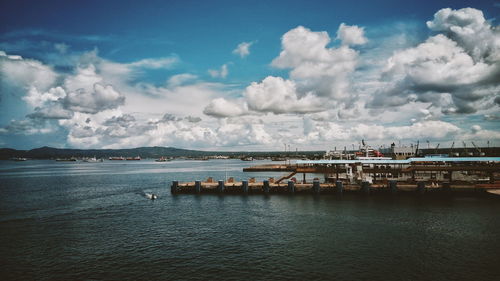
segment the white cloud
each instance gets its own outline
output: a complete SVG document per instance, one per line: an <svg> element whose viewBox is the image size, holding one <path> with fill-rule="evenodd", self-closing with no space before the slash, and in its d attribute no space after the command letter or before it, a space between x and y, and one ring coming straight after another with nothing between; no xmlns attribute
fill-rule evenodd
<svg viewBox="0 0 500 281"><path fill-rule="evenodd" d="M367 38L364 35L364 28L361 28L355 25L351 26L342 23L339 28L337 32L337 38L341 40L342 44L349 45L360 45L364 44L368 42Z"/></svg>
<svg viewBox="0 0 500 281"><path fill-rule="evenodd" d="M212 69L208 70L209 75L214 78L226 78L229 72L228 73L228 68L227 64L223 64L220 69L221 70L216 70Z"/></svg>
<svg viewBox="0 0 500 281"><path fill-rule="evenodd" d="M243 58L249 55L250 53L250 48L253 44L255 42L243 42L239 44L238 45L232 52L234 54L236 54Z"/></svg>
<svg viewBox="0 0 500 281"><path fill-rule="evenodd" d="M175 57L164 57L162 58L152 58L144 59L134 62L126 64L128 66L133 67L148 68L153 69L166 68L170 68L180 61Z"/></svg>
<svg viewBox="0 0 500 281"><path fill-rule="evenodd" d="M50 88L55 82L58 76L56 72L50 67L36 60L28 59L24 59L19 56L7 55L4 51L0 55L0 91L4 94L9 94L19 96L23 96L27 90L33 87L40 91L44 91Z"/></svg>
<svg viewBox="0 0 500 281"><path fill-rule="evenodd" d="M331 41L327 32L314 32L304 27L300 26L285 33L282 38L282 50L278 58L273 60L272 65L279 68L287 68L291 69L290 78L296 82L298 91L302 93L306 93L310 92L314 95L319 96L329 97L332 103L336 103L347 102L355 98L350 88L350 76L355 69L358 57L358 52L346 46L342 46L338 48L328 48L327 46Z"/></svg>
<svg viewBox="0 0 500 281"><path fill-rule="evenodd" d="M246 105L241 105L234 102L229 101L223 98L216 98L211 101L205 108L203 111L204 114L215 117L219 118L230 117L243 116L241 115L247 114L248 110L246 109Z"/></svg>
<svg viewBox="0 0 500 281"><path fill-rule="evenodd" d="M295 82L278 77L269 76L260 83L253 82L252 84L245 89L245 96L249 109L261 112L271 112L276 114L285 113L304 113L315 112L323 110L323 101L310 93L308 93L301 97L298 95Z"/></svg>
<svg viewBox="0 0 500 281"><path fill-rule="evenodd" d="M453 10L449 8L445 8L436 12L432 21L428 21L427 25L431 30L436 31L443 32L452 39L456 41L477 61L484 59L487 62L496 62L500 60L500 30L493 28L489 22L485 20L482 11L472 8L465 8L457 10Z"/></svg>
<svg viewBox="0 0 500 281"><path fill-rule="evenodd" d="M181 86L193 81L197 78L197 76L192 74L186 73L182 73L184 74L179 74L171 76L168 80L167 82L167 86L170 87L174 87Z"/></svg>
<svg viewBox="0 0 500 281"><path fill-rule="evenodd" d="M427 22L428 27L436 31L445 32L428 38L426 41L414 47L397 52L388 60L381 77L381 83L369 102L368 107L380 107L400 106L415 101L430 102L447 114L467 114L494 107L494 97L498 95L500 76L500 61L498 55L500 51L500 33L485 20L481 11L470 8L457 10L443 9L435 14L433 21Z"/></svg>
<svg viewBox="0 0 500 281"><path fill-rule="evenodd" d="M89 92L83 89L81 89L68 93L64 101L66 107L71 110L86 113L96 113L108 109L112 109L124 104L125 98L121 93L117 91L110 85L105 86L98 83L95 83L93 91Z"/></svg>

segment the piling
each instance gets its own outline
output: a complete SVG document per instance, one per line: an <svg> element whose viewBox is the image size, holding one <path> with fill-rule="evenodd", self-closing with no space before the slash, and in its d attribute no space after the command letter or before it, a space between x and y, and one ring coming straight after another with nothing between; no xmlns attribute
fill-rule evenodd
<svg viewBox="0 0 500 281"><path fill-rule="evenodd" d="M320 192L320 182L318 180L314 180L313 183L313 191L315 194L319 194Z"/></svg>
<svg viewBox="0 0 500 281"><path fill-rule="evenodd" d="M419 182L417 182L417 192L420 193L424 193L425 191L425 182L421 181Z"/></svg>
<svg viewBox="0 0 500 281"><path fill-rule="evenodd" d="M178 181L172 181L171 189L171 193L173 194L177 192L178 190Z"/></svg>
<svg viewBox="0 0 500 281"><path fill-rule="evenodd" d="M336 192L341 195L342 195L343 191L343 182L341 181L336 181Z"/></svg>
<svg viewBox="0 0 500 281"><path fill-rule="evenodd" d="M242 181L242 190L244 193L248 193L248 181Z"/></svg>
<svg viewBox="0 0 500 281"><path fill-rule="evenodd" d="M295 192L295 186L293 181L288 181L288 192L292 194Z"/></svg>
<svg viewBox="0 0 500 281"><path fill-rule="evenodd" d="M264 193L268 194L270 189L269 185L269 181L268 180L264 180L263 183L263 189Z"/></svg>
<svg viewBox="0 0 500 281"><path fill-rule="evenodd" d="M396 193L397 191L397 181L393 180L390 180L389 183L389 188L391 193Z"/></svg>
<svg viewBox="0 0 500 281"><path fill-rule="evenodd" d="M361 185L361 192L364 194L369 194L370 192L370 183L366 181L363 181Z"/></svg>
<svg viewBox="0 0 500 281"><path fill-rule="evenodd" d="M442 187L442 191L447 192L451 192L451 183L449 182L443 182Z"/></svg>
<svg viewBox="0 0 500 281"><path fill-rule="evenodd" d="M224 191L224 181L220 180L219 179L217 189L218 193L223 193Z"/></svg>
<svg viewBox="0 0 500 281"><path fill-rule="evenodd" d="M195 181L195 192L197 193L201 193L201 181Z"/></svg>

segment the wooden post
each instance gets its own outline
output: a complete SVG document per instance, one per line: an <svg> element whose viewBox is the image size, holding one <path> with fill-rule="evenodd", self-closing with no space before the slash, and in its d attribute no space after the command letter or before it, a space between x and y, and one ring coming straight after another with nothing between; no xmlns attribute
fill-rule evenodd
<svg viewBox="0 0 500 281"><path fill-rule="evenodd" d="M390 180L389 183L389 185L391 193L396 193L397 191L397 181L393 180Z"/></svg>
<svg viewBox="0 0 500 281"><path fill-rule="evenodd" d="M264 180L263 183L263 189L264 193L268 194L269 192L269 188L270 190L269 186L269 182L268 180Z"/></svg>
<svg viewBox="0 0 500 281"><path fill-rule="evenodd" d="M336 192L341 195L342 195L343 191L343 182L338 180L336 182Z"/></svg>
<svg viewBox="0 0 500 281"><path fill-rule="evenodd" d="M195 181L195 191L196 193L200 193L201 191L201 182L199 181Z"/></svg>
<svg viewBox="0 0 500 281"><path fill-rule="evenodd" d="M288 192L292 194L295 192L295 188L294 183L293 181L288 181Z"/></svg>
<svg viewBox="0 0 500 281"><path fill-rule="evenodd" d="M248 181L242 181L242 189L244 193L248 193Z"/></svg>
<svg viewBox="0 0 500 281"><path fill-rule="evenodd" d="M370 192L370 183L366 181L363 181L361 185L361 191L365 194L369 194Z"/></svg>
<svg viewBox="0 0 500 281"><path fill-rule="evenodd" d="M172 181L171 189L171 193L173 194L177 193L178 189L178 181Z"/></svg>
<svg viewBox="0 0 500 281"><path fill-rule="evenodd" d="M420 193L424 193L425 191L425 182L421 181L417 183L417 192Z"/></svg>
<svg viewBox="0 0 500 281"><path fill-rule="evenodd" d="M320 192L320 182L318 180L314 180L313 183L313 190L315 194L319 194Z"/></svg>
<svg viewBox="0 0 500 281"><path fill-rule="evenodd" d="M218 184L217 190L219 193L223 193L224 191L224 181L220 180L219 179Z"/></svg>

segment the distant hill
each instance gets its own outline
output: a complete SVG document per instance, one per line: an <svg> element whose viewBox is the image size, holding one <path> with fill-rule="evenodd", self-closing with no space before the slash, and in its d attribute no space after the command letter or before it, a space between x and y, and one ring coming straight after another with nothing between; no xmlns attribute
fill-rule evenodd
<svg viewBox="0 0 500 281"><path fill-rule="evenodd" d="M212 152L208 152L192 150L188 150L169 147L143 147L128 149L63 149L48 147L43 147L30 150L18 150L7 148L0 149L0 159L9 159L15 157L23 157L37 159L65 158L74 157L92 157L105 158L115 156L131 157L140 156L143 158L155 158L163 156L167 157L186 156L195 157L199 156L212 155Z"/></svg>
<svg viewBox="0 0 500 281"><path fill-rule="evenodd" d="M143 147L127 149L63 149L48 147L43 147L30 150L18 150L7 148L0 148L0 159L8 159L16 157L22 157L34 159L45 159L66 158L75 157L79 158L84 157L95 157L100 158L117 157L121 156L126 157L132 157L139 156L142 158L176 157L199 157L221 155L233 157L250 156L280 156L284 152L228 152L206 151L191 150L168 147ZM298 152L302 155L315 155L319 156L324 154L324 151L310 151L308 152Z"/></svg>

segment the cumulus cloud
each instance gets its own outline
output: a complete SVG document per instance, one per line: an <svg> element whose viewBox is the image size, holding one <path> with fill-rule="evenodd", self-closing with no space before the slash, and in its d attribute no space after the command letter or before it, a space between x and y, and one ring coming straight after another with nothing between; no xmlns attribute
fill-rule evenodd
<svg viewBox="0 0 500 281"><path fill-rule="evenodd" d="M350 76L356 68L358 56L358 52L345 45L337 48L328 48L327 46L331 40L327 32L314 32L304 27L300 26L285 33L282 38L282 50L279 56L273 60L272 65L279 68L291 69L290 74L290 78L297 84L297 90L301 93L310 93L317 96L324 97L328 97L332 103L338 103L347 102L355 98L355 94L351 91Z"/></svg>
<svg viewBox="0 0 500 281"><path fill-rule="evenodd" d="M11 120L8 125L0 129L0 134L5 134L10 135L14 134L19 135L27 135L42 134L46 134L54 132L54 128L46 123L43 119L31 118L23 120Z"/></svg>
<svg viewBox="0 0 500 281"><path fill-rule="evenodd" d="M0 92L3 94L9 94L17 96L22 96L28 89L33 87L41 91L44 91L49 88L55 83L58 76L56 72L50 67L36 60L30 59L24 59L20 56L12 55L7 55L3 50L0 54Z"/></svg>
<svg viewBox="0 0 500 281"><path fill-rule="evenodd" d="M341 40L342 44L349 45L360 45L364 44L368 42L367 38L364 35L364 29L359 27L355 25L351 26L342 23L339 28L337 32L337 38Z"/></svg>
<svg viewBox="0 0 500 281"><path fill-rule="evenodd" d="M28 114L27 116L28 118L37 119L71 119L73 116L73 111L65 109L61 103L53 101L52 101L45 104L44 107L36 107L34 113Z"/></svg>
<svg viewBox="0 0 500 281"><path fill-rule="evenodd" d="M252 84L245 89L245 97L251 110L263 112L271 112L276 114L285 113L304 113L315 112L323 110L323 105L322 100L310 93L305 94L303 97L299 97L295 82L278 77L269 76L260 83L253 82Z"/></svg>
<svg viewBox="0 0 500 281"><path fill-rule="evenodd" d="M105 86L98 83L95 83L93 92L88 92L84 89L80 89L73 92L69 92L66 97L64 101L65 106L69 109L85 113L96 113L103 110L116 108L121 105L125 103L125 97L121 93L117 91L110 85Z"/></svg>
<svg viewBox="0 0 500 281"><path fill-rule="evenodd" d="M255 42L243 42L239 44L238 45L232 52L234 54L236 54L243 58L249 55L250 53L250 48L253 44Z"/></svg>
<svg viewBox="0 0 500 281"><path fill-rule="evenodd" d="M466 8L455 10L448 8L444 8L435 13L433 21L427 21L427 26L434 31L442 32L452 39L459 43L472 57L475 61L484 60L487 62L498 62L500 59L500 29L492 27L490 23L485 19L482 11L472 8Z"/></svg>
<svg viewBox="0 0 500 281"><path fill-rule="evenodd" d="M226 78L229 72L228 73L228 68L227 64L223 64L220 69L220 70L213 69L209 69L208 72L211 77L216 78Z"/></svg>
<svg viewBox="0 0 500 281"><path fill-rule="evenodd" d="M430 37L424 42L415 47L395 52L393 56L389 58L381 77L382 84L374 93L372 99L366 106L373 107L400 106L414 101L429 102L438 107L446 114L471 113L494 106L493 98L498 95L500 76L500 62L497 54L500 50L500 33L485 20L481 11L470 8L457 10L443 9L435 14L433 21L426 22L430 29L444 33Z"/></svg>
<svg viewBox="0 0 500 281"><path fill-rule="evenodd" d="M234 117L243 115L247 113L246 105L241 105L231 101L229 101L224 98L216 98L207 105L203 111L204 114L215 117L219 118L228 117Z"/></svg>

